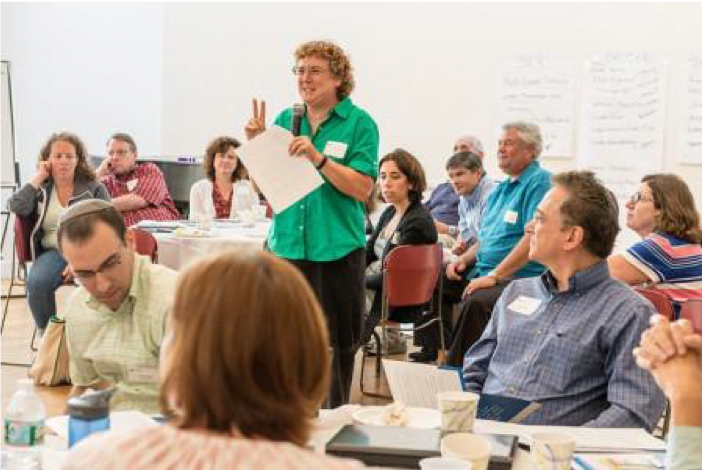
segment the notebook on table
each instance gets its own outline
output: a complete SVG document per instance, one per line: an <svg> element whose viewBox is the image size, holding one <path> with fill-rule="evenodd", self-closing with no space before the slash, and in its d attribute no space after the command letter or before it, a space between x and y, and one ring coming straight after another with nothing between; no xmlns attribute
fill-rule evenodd
<svg viewBox="0 0 702 470"><path fill-rule="evenodd" d="M346 425L330 440L326 447L326 452L332 455L351 458L362 461L367 465L383 467L408 468L418 468L418 462L423 458L440 456L440 445L441 435L439 429L420 429L401 427L352 425ZM511 468L515 453L519 436L509 435L480 434L491 440L492 452L489 464L489 470L507 470Z"/></svg>

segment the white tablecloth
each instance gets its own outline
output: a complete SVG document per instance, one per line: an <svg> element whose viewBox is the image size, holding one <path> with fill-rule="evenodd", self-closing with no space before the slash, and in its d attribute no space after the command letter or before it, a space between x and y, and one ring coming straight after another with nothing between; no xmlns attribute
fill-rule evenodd
<svg viewBox="0 0 702 470"><path fill-rule="evenodd" d="M178 236L174 233L154 233L158 246L158 263L178 271L194 260L215 253L235 248L241 248L259 250L263 248L270 226L270 221L265 222L257 222L252 226L246 227L239 224L232 224L226 227L216 226L211 229L211 236L201 237Z"/></svg>

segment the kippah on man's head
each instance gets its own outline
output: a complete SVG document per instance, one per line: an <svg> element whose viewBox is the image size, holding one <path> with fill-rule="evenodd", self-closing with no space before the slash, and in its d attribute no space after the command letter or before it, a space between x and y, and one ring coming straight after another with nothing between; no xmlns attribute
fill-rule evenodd
<svg viewBox="0 0 702 470"><path fill-rule="evenodd" d="M78 202L70 206L62 215L59 220L59 227L63 224L77 218L93 213L111 209L116 211L114 205L110 202L99 199L90 199Z"/></svg>

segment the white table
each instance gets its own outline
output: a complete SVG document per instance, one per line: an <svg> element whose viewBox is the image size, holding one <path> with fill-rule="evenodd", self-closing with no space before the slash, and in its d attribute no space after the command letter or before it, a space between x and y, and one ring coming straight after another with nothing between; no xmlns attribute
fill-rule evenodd
<svg viewBox="0 0 702 470"><path fill-rule="evenodd" d="M269 220L264 222L255 222L252 227L234 223L222 224L215 223L210 232L212 236L180 236L175 233L153 233L158 243L158 263L178 271L196 259L212 254L235 248L241 248L255 250L262 250L271 224Z"/></svg>
<svg viewBox="0 0 702 470"><path fill-rule="evenodd" d="M522 443L529 440L524 438L538 432L546 432L565 433L571 436L576 441L578 452L595 451L594 448L600 449L597 453L618 454L622 452L645 453L665 450L665 442L652 437L643 429L592 428L576 427L543 426L518 425L477 419L475 423L475 432L482 433L518 435ZM353 423L353 413L363 407L360 405L345 405L332 410L321 410L312 434L312 442L315 450L323 453L327 443L344 425ZM534 468L529 452L519 447L512 464L512 470L530 470Z"/></svg>
<svg viewBox="0 0 702 470"><path fill-rule="evenodd" d="M353 423L354 421L352 416L355 411L362 408L362 405L344 405L332 410L320 410L320 415L314 427L311 439L315 451L321 453L325 453L326 445L344 425ZM512 465L511 470L529 470L533 469L532 462L529 453L521 448L518 448Z"/></svg>

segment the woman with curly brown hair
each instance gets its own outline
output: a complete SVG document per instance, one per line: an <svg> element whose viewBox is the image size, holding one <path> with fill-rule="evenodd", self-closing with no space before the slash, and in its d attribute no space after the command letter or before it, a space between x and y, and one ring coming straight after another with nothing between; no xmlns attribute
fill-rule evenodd
<svg viewBox="0 0 702 470"><path fill-rule="evenodd" d="M166 334L160 351L161 406L169 418L168 424L128 431L115 431L90 437L78 444L65 460L64 469L212 469L252 469L267 468L298 470L318 468L344 470L364 468L360 463L319 455L302 447L308 444L313 421L326 394L329 380L328 336L323 315L311 289L297 269L287 262L264 252L242 250L207 258L191 266L180 278Z"/></svg>
<svg viewBox="0 0 702 470"><path fill-rule="evenodd" d="M56 314L55 292L69 275L66 269L66 262L57 249L56 235L60 216L71 204L86 199L96 198L109 201L110 197L105 187L96 180L96 176L88 161L89 155L83 142L74 134L67 132L53 133L41 149L36 175L8 200L8 205L11 211L23 218L27 225L31 226L30 247L33 261L26 280L27 298L30 309L40 334L42 334L51 316Z"/></svg>
<svg viewBox="0 0 702 470"><path fill-rule="evenodd" d="M298 135L293 137L288 148L289 155L307 160L323 177L324 183L306 196L274 217L267 244L272 252L296 265L307 278L322 304L329 328L333 351L332 380L328 406L336 407L349 401L355 354L360 344L364 302L365 235L364 226L364 202L368 199L376 176L379 138L377 126L369 114L354 104L349 98L354 86L353 70L346 51L330 41L311 41L298 46L292 71L296 77L299 96L304 103L296 108L303 111ZM265 104L254 101L254 112L245 129L247 138L251 139L265 130ZM277 116L274 124L288 129L292 128L293 109L287 109Z"/></svg>
<svg viewBox="0 0 702 470"><path fill-rule="evenodd" d="M608 262L611 275L631 285L647 285L661 291L672 299L678 301L702 298L702 236L699 214L695 206L694 199L687 185L679 176L672 174L652 174L644 177L638 190L626 205L627 215L627 226L641 236L642 240L629 248L622 254L610 256Z"/></svg>
<svg viewBox="0 0 702 470"><path fill-rule="evenodd" d="M250 200L250 204L258 204L258 198L251 183L248 179L247 170L237 156L236 149L240 146L240 142L234 138L226 136L216 137L208 146L203 161L203 169L207 177L193 184L190 193L190 202L189 219L196 220L202 217L224 219L233 218L236 213L236 206L233 202L239 194L244 193Z"/></svg>

